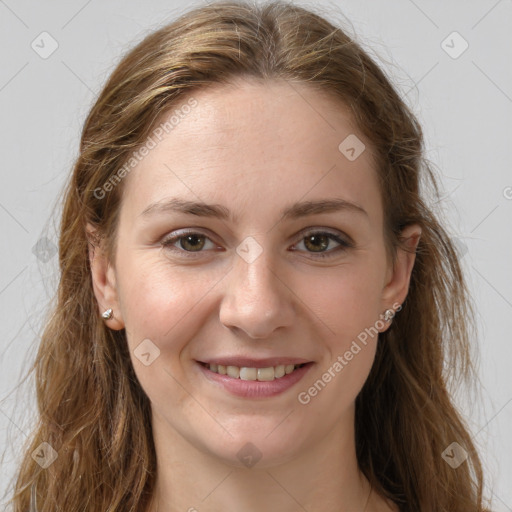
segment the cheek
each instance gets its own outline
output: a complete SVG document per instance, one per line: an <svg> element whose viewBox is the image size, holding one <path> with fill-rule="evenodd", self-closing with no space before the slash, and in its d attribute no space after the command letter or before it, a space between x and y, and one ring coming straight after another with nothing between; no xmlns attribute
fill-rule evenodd
<svg viewBox="0 0 512 512"><path fill-rule="evenodd" d="M370 280L365 284L353 274L335 282L331 280L326 284L322 298L318 297L315 309L328 329L323 329L324 335L321 341L323 348L323 355L316 370L304 383L299 391L298 402L311 408L311 413L321 415L328 424L336 421L350 409L368 377L374 361L378 338L376 323L378 319L378 302L375 298L375 286Z"/></svg>
<svg viewBox="0 0 512 512"><path fill-rule="evenodd" d="M172 266L167 259L156 251L150 255L146 254L142 257L118 261L119 275L119 290L128 346L135 373L142 387L152 402L163 409L182 410L188 406L190 398L187 371L187 367L182 366L180 357L185 351L188 343L206 319L207 313L202 301L206 292L212 285L206 278L206 273L188 271Z"/></svg>
<svg viewBox="0 0 512 512"><path fill-rule="evenodd" d="M300 297L308 297L310 307L329 329L326 330L339 344L344 345L347 340L355 337L366 328L374 325L379 318L381 306L381 292L382 272L377 262L373 265L362 262L334 270L324 277L306 282L301 285Z"/></svg>
<svg viewBox="0 0 512 512"><path fill-rule="evenodd" d="M206 290L212 285L205 281L205 275L200 272L193 272L173 266L158 251L140 258L125 259L119 262L119 273L122 277L119 281L119 290L121 298L122 310L129 344L132 350L144 339L149 338L163 351L179 352L186 343L194 325L200 323L201 308L199 304Z"/></svg>
<svg viewBox="0 0 512 512"><path fill-rule="evenodd" d="M309 282L301 291L302 297L309 289L309 305L324 326L322 341L325 351L317 370L302 388L304 393L302 404L311 399L318 411L332 409L333 417L350 406L366 381L374 360L378 339L380 307L380 298L383 267L376 260L373 265L368 261L362 261L349 267L340 267L327 278Z"/></svg>

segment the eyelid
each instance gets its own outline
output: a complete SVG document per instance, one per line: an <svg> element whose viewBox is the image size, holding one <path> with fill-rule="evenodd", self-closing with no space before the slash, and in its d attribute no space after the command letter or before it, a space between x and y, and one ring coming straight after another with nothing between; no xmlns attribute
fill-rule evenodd
<svg viewBox="0 0 512 512"><path fill-rule="evenodd" d="M331 228L327 228L319 226L313 226L300 231L297 235L300 239L299 241L304 237L310 234L322 234L331 235L339 238L348 246L354 247L355 243L353 239L347 234L343 231L337 229Z"/></svg>
<svg viewBox="0 0 512 512"><path fill-rule="evenodd" d="M180 240L188 235L199 235L210 241L215 245L216 243L213 241L211 236L205 232L203 228L186 228L182 230L174 230L171 234L167 235L162 239L160 243L163 247L165 249L175 250L181 253L185 253L185 256L190 256L194 257L193 254L199 254L206 251L186 251L180 248L174 247L174 244Z"/></svg>

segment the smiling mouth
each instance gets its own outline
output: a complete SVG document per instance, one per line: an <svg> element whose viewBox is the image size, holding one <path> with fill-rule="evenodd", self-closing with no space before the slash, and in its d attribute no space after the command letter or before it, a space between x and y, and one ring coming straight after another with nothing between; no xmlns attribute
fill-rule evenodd
<svg viewBox="0 0 512 512"><path fill-rule="evenodd" d="M210 364L198 361L201 365L214 373L227 376L236 379L251 381L270 381L277 380L292 373L299 368L312 364L312 363L295 364L271 366L263 368L248 367L228 366L217 364Z"/></svg>

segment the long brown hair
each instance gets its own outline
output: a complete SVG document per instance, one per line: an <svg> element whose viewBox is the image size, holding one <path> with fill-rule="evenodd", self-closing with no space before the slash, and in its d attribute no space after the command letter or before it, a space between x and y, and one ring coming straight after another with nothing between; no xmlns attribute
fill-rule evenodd
<svg viewBox="0 0 512 512"><path fill-rule="evenodd" d="M111 257L115 251L116 227L123 185L122 180L105 192L105 187L147 139L161 115L184 103L194 91L214 83L227 83L240 76L304 82L328 94L350 108L357 126L373 145L384 206L386 239L393 255L399 246L402 227L415 222L423 228L407 298L390 329L381 335L372 371L356 401L356 447L359 466L378 493L394 501L402 511L442 512L482 512L482 466L470 434L448 391L450 381L475 375L470 350L471 303L454 245L425 199L424 190L439 194L432 167L425 158L422 131L417 120L380 68L353 38L314 12L283 1L257 5L227 1L196 8L148 36L124 56L111 75L85 121L78 157L65 191L59 242L60 279L55 305L47 322L34 364L39 423L23 449L24 455L11 501L15 512L29 511L31 491L37 499L38 511L144 511L153 490L156 476L156 456L152 438L150 404L135 375L127 349L125 332L108 330L99 315L93 290L87 244L86 222L95 226ZM59 456L45 469L30 454L46 441ZM441 455L455 441L467 452L467 459L456 469Z"/></svg>

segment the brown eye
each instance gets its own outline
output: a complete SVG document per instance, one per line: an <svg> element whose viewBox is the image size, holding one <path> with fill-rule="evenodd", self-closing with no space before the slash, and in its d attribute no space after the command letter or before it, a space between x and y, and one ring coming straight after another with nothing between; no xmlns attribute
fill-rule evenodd
<svg viewBox="0 0 512 512"><path fill-rule="evenodd" d="M330 239L330 237L324 234L316 234L314 235L310 235L304 238L305 244L306 247L314 252L320 252L328 248Z"/></svg>
<svg viewBox="0 0 512 512"><path fill-rule="evenodd" d="M315 258L320 258L329 257L354 246L352 243L343 239L336 234L328 232L310 232L303 237L298 245L304 244L306 252L313 254ZM181 232L169 237L161 242L162 246L166 249L173 252L186 257L195 257L194 253L198 254L209 248L205 246L208 242L211 244L210 249L216 247L209 237L199 232ZM334 241L337 244L332 247Z"/></svg>
<svg viewBox="0 0 512 512"><path fill-rule="evenodd" d="M179 237L181 249L182 248L185 250L194 252L198 250L200 251L205 245L204 236L199 234L190 234L183 236Z"/></svg>
<svg viewBox="0 0 512 512"><path fill-rule="evenodd" d="M178 233L163 240L161 244L165 249L177 254L187 257L187 256L194 257L194 253L199 253L204 252L208 249L215 248L215 244L204 234L196 232L181 232L183 233ZM211 244L210 247L205 246L207 243Z"/></svg>
<svg viewBox="0 0 512 512"><path fill-rule="evenodd" d="M336 234L328 232L310 232L303 237L298 245L303 244L306 249L306 252L313 253L315 258L321 258L333 256L349 248L353 247L353 244L343 239ZM338 246L331 249L327 249L332 245L333 240Z"/></svg>

